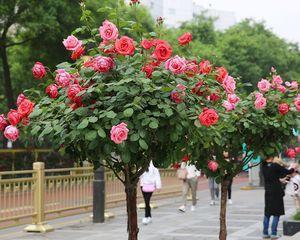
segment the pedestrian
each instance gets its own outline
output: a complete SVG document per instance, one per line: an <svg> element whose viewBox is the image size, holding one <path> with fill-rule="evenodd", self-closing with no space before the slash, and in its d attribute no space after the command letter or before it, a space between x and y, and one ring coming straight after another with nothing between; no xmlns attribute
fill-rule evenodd
<svg viewBox="0 0 300 240"><path fill-rule="evenodd" d="M142 220L142 224L146 225L152 222L152 217L151 212L150 201L154 191L157 189L161 189L162 186L161 181L159 170L154 166L152 161L151 161L147 170L141 175L140 180L140 184L145 204L145 216Z"/></svg>
<svg viewBox="0 0 300 240"><path fill-rule="evenodd" d="M228 196L228 204L232 205L233 204L232 199L232 188L233 178L230 178L228 184L227 188ZM230 159L229 157L229 153L225 151L223 153L224 157L227 162L233 162L234 160L235 159Z"/></svg>
<svg viewBox="0 0 300 240"><path fill-rule="evenodd" d="M217 184L215 178L213 177L208 177L209 188L210 192L211 200L210 205L212 206L216 204L216 202L214 202L219 200L219 184Z"/></svg>
<svg viewBox="0 0 300 240"><path fill-rule="evenodd" d="M298 165L296 166L295 167L296 171L286 178L286 179L288 182L286 186L286 194L290 196L294 199L295 207L298 213L299 211L300 213L300 178Z"/></svg>
<svg viewBox="0 0 300 240"><path fill-rule="evenodd" d="M273 162L275 157L269 156L262 164L262 172L264 177L265 185L265 204L263 226L263 238L266 239L270 238L273 239L277 239L281 237L277 233L277 229L280 216L285 214L284 207L283 196L284 198L284 191L281 184L280 179L285 177L285 176L294 172L294 168L288 169L284 168L286 167L281 166L277 163ZM273 221L271 227L271 235L269 235L269 224L271 216L273 216Z"/></svg>
<svg viewBox="0 0 300 240"><path fill-rule="evenodd" d="M227 189L228 193L228 204L232 205L233 204L232 199L232 188L233 178L230 178L229 182L228 183Z"/></svg>
<svg viewBox="0 0 300 240"><path fill-rule="evenodd" d="M188 157L185 156L184 159L187 161L183 161L179 170L178 171L178 178L183 181L182 194L182 206L179 207L179 211L184 212L186 211L187 196L189 191L189 189L191 189L192 197L192 202L191 211L195 211L195 209L197 201L197 196L198 178L200 175L200 171L196 169L195 165L191 164L188 160ZM179 174L179 173L183 173L184 174Z"/></svg>

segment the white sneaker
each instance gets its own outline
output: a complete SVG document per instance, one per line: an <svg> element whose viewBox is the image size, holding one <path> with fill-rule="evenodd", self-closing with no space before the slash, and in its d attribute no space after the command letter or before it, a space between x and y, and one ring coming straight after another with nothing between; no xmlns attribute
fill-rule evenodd
<svg viewBox="0 0 300 240"><path fill-rule="evenodd" d="M191 207L191 211L195 211L196 207L195 209L195 206L192 205Z"/></svg>
<svg viewBox="0 0 300 240"><path fill-rule="evenodd" d="M148 223L151 223L152 222L152 218L150 217L147 218Z"/></svg>
<svg viewBox="0 0 300 240"><path fill-rule="evenodd" d="M149 222L148 221L148 217L147 219L146 217L142 219L142 223L143 225L147 225Z"/></svg>
<svg viewBox="0 0 300 240"><path fill-rule="evenodd" d="M215 205L215 201L213 199L210 203L211 206Z"/></svg>
<svg viewBox="0 0 300 240"><path fill-rule="evenodd" d="M228 202L229 205L232 205L233 203L231 199L229 199Z"/></svg>
<svg viewBox="0 0 300 240"><path fill-rule="evenodd" d="M178 210L182 212L185 212L186 210L185 206L183 205L181 206L180 206Z"/></svg>

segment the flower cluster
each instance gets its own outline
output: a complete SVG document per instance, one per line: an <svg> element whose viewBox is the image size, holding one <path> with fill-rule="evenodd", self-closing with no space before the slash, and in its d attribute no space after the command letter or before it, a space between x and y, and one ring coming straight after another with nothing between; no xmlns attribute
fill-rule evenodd
<svg viewBox="0 0 300 240"><path fill-rule="evenodd" d="M25 95L23 93L18 96L17 101L17 109L11 109L6 116L3 114L0 115L0 131L4 131L4 135L8 140L15 141L19 138L19 131L17 127L18 125L22 125L25 126L29 124L29 116L34 109L34 103L27 99Z"/></svg>
<svg viewBox="0 0 300 240"><path fill-rule="evenodd" d="M264 109L267 105L268 100L272 95L272 104L274 103L274 99L277 104L278 113L283 116L289 112L293 106L290 105L290 103L286 102L285 94L289 92L296 92L300 89L297 81L292 81L290 82L286 81L284 82L280 76L276 74L276 70L273 66L271 70L272 78L270 79L262 79L258 82L257 86L259 91L254 94L255 98L254 105L256 109ZM295 98L293 102L294 106L297 111L300 111L300 95L298 94ZM275 95L275 100L274 98Z"/></svg>

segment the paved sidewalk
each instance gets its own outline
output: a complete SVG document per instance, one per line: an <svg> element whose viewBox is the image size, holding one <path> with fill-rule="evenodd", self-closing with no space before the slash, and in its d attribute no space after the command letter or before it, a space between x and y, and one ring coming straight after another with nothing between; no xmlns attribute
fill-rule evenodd
<svg viewBox="0 0 300 240"><path fill-rule="evenodd" d="M198 191L198 206L195 212L188 211L185 213L180 213L177 209L180 204L180 198L167 199L156 202L160 207L152 211L153 223L147 226L140 225L140 230L139 239L146 240L218 240L219 225L219 205L213 206L209 206L209 195L208 190ZM263 208L263 189L245 191L240 189L241 184L237 184L233 190L233 205L228 205L228 240L255 240L261 239L262 220ZM122 213L114 218L103 224L93 224L86 215L85 219L82 223L78 223L71 226L59 227L53 232L44 234L22 233L15 237L11 237L5 238L11 240L100 240L127 240L126 225L126 217L124 208L118 208L116 213ZM292 202L290 198L286 196L286 211L289 215L292 211ZM139 210L139 223L143 216L143 211ZM282 221L279 229L282 234Z"/></svg>

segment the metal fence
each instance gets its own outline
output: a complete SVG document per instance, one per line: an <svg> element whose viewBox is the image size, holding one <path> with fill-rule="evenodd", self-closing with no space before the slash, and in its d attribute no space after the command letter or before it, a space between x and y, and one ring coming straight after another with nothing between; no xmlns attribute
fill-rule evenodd
<svg viewBox="0 0 300 240"><path fill-rule="evenodd" d="M92 198L92 187L94 175L92 167L53 169L44 169L44 163L36 161L33 165L33 170L15 171L0 172L0 228L23 224L32 222L25 230L42 232L47 230L47 226L42 224L45 220L91 211L93 199ZM106 208L114 206L118 204L123 204L126 198L123 185L110 170L105 173L106 203ZM181 182L177 180L175 170L169 169L160 170L162 180L163 188L155 197L164 197L181 193ZM141 199L140 191L138 191L138 199Z"/></svg>

